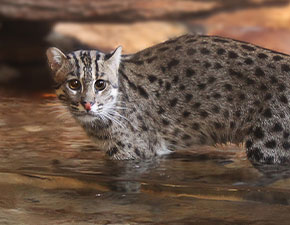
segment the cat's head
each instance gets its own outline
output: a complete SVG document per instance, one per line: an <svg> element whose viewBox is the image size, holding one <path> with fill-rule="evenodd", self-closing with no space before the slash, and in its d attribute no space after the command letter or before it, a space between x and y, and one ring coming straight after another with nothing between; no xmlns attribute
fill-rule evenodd
<svg viewBox="0 0 290 225"><path fill-rule="evenodd" d="M76 51L66 55L56 48L49 48L47 51L47 56L50 67L53 73L53 78L56 84L56 93L58 97L69 109L76 119L83 123L88 123L98 119L105 119L110 117L116 101L118 92L118 70L121 58L122 47L118 47L113 53L106 54L96 51Z"/></svg>

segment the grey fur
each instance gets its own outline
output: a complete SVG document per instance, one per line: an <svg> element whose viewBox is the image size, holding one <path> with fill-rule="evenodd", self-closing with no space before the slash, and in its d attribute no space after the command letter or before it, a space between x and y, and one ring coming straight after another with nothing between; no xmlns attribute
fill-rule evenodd
<svg viewBox="0 0 290 225"><path fill-rule="evenodd" d="M123 56L119 63L117 53L105 54L94 51L82 51L82 55L86 53L99 57L92 57L99 65L91 65L88 61L87 70L91 71L90 67L98 67L94 74L83 71L84 86L92 87L91 83L96 81L97 77L101 76L110 83L101 94L92 89L85 88L73 97L67 89L66 81L69 76L80 76L77 71L79 66L84 64L80 59L80 54L76 57L72 57L75 53L69 54L66 65L56 72L61 79L54 78L58 83L58 94L69 107L74 102L74 108L69 108L77 120L97 143L98 147L104 150L113 159L134 159L147 158L181 149L187 149L194 145L214 145L218 143L240 143L245 142L249 159L255 162L266 163L288 163L290 158L290 143L289 139L290 129L289 101L290 95L290 56L246 43L224 38L211 36L184 35L128 56ZM84 116L84 111L79 105L81 96L101 105L99 111L108 104L111 119L96 115L94 119L86 121L79 118ZM51 54L47 54L51 65L53 60ZM117 58L107 63L113 57ZM114 89L116 94L112 95Z"/></svg>

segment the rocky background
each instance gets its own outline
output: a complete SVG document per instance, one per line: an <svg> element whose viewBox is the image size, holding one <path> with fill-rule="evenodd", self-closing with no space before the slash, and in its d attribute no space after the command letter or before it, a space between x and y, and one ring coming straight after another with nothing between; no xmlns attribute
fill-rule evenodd
<svg viewBox="0 0 290 225"><path fill-rule="evenodd" d="M285 53L290 53L290 0L147 0L100 0L96 1L88 0L0 0L0 85L6 87L15 87L25 90L50 90L51 82L45 56L45 50L50 46L55 46L67 52L82 48L95 48L105 51L109 51L122 44L125 53L132 53L175 36L190 32L219 35L250 42Z"/></svg>

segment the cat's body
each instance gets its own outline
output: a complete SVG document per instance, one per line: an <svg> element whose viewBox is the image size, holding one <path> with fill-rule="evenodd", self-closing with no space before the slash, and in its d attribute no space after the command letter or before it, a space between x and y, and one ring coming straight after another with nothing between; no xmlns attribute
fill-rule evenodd
<svg viewBox="0 0 290 225"><path fill-rule="evenodd" d="M248 157L254 161L264 163L287 163L290 159L290 109L288 101L290 97L290 60L289 56L242 42L218 37L191 35L186 35L168 41L144 50L135 54L121 57L121 48L117 49L112 53L106 55L97 51L78 51L65 56L58 50L54 48L48 50L48 56L51 67L55 73L54 78L58 86L58 95L65 103L76 118L101 149L114 159L129 159L148 158L176 150L189 148L194 145L211 145L228 142L237 143L245 142ZM80 84L74 85L72 80L77 80Z"/></svg>

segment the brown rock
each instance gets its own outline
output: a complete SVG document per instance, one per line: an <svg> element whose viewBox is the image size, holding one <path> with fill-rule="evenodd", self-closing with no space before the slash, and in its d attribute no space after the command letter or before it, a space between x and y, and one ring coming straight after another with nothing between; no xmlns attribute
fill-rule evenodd
<svg viewBox="0 0 290 225"><path fill-rule="evenodd" d="M5 20L39 20L54 21L58 20L75 21L91 21L114 22L127 22L156 19L169 20L177 20L202 17L211 15L222 11L226 11L244 8L254 8L266 5L276 5L287 4L290 0L234 0L236 1L228 0L223 1L217 0L210 1L184 0L101 0L97 1L87 0L0 0L0 19Z"/></svg>

